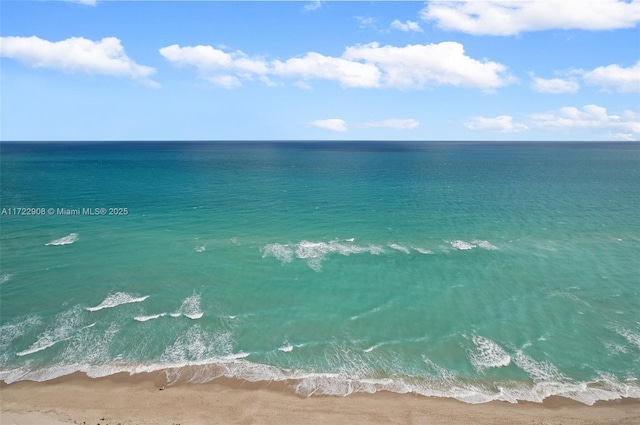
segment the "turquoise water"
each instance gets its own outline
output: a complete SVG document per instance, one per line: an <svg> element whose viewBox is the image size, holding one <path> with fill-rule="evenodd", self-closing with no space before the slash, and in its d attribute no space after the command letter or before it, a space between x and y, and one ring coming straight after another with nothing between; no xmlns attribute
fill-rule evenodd
<svg viewBox="0 0 640 425"><path fill-rule="evenodd" d="M300 395L343 394L384 390L454 398L473 403L495 400L541 400L555 394L588 403L623 397L640 398L640 145L636 143L542 143L268 143L1 144L0 380L47 380L81 370L94 378L120 372L165 371L169 382L205 382L222 375L255 381L283 381Z"/></svg>

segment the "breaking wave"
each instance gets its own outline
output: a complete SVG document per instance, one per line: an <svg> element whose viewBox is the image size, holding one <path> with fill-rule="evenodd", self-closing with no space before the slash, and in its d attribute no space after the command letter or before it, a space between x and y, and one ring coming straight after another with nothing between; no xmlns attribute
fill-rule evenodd
<svg viewBox="0 0 640 425"><path fill-rule="evenodd" d="M469 359L476 370L480 372L487 368L496 368L510 365L511 360L511 356L501 347L496 343L488 339L481 336L473 336L472 340L476 350L469 354Z"/></svg>
<svg viewBox="0 0 640 425"><path fill-rule="evenodd" d="M26 349L15 354L20 357L36 353L44 350L64 341L71 339L75 333L83 329L92 327L96 324L94 323L87 326L82 324L81 311L78 307L61 313L54 319L53 323L37 336L37 340Z"/></svg>
<svg viewBox="0 0 640 425"><path fill-rule="evenodd" d="M304 260L312 270L318 271L322 270L322 263L331 255L347 256L361 254L379 255L397 252L408 255L414 252L421 254L435 254L431 249L411 244L392 242L386 243L386 248L379 244L358 245L354 243L355 238L349 238L342 241L334 240L327 242L316 242L305 240L295 243L268 243L261 248L262 258L272 257L284 263L289 263L296 259ZM496 246L485 240L474 240L470 242L456 240L449 242L449 246L457 250L463 251L478 248L486 250L498 250ZM446 253L450 248L441 247Z"/></svg>
<svg viewBox="0 0 640 425"><path fill-rule="evenodd" d="M600 400L615 400L623 398L640 398L640 380L621 381L606 377L586 382L553 379L528 382L504 381L489 383L485 381L463 379L423 357L424 362L434 371L433 375L420 378L405 376L384 377L350 373L346 370L330 373L319 373L293 369L285 369L248 360L250 353L231 353L229 334L223 333L210 333L197 326L165 350L159 363L143 364L67 364L29 371L22 369L0 370L0 379L8 383L24 380L46 381L76 372L83 372L93 379L124 372L134 374L164 371L168 386L180 383L206 383L222 377L255 382L282 382L293 392L303 397L318 396L346 396L357 393L373 393L385 391L403 394L409 393L428 397L453 398L466 403L476 404L494 401L507 401L511 403L526 401L540 403L550 396L559 396L591 405Z"/></svg>
<svg viewBox="0 0 640 425"><path fill-rule="evenodd" d="M138 316L134 317L134 320L141 322L144 322L166 316L166 313L160 313L158 314L142 316Z"/></svg>
<svg viewBox="0 0 640 425"><path fill-rule="evenodd" d="M98 305L94 307L89 307L85 309L88 311L93 312L101 310L107 308L111 308L116 307L120 305L132 303L137 303L145 301L149 296L137 296L122 292L118 292L108 296Z"/></svg>
<svg viewBox="0 0 640 425"><path fill-rule="evenodd" d="M477 248L488 250L495 250L499 249L496 246L485 240L474 240L470 242L467 242L463 240L455 240L449 242L451 247L457 250L464 251L471 250Z"/></svg>
<svg viewBox="0 0 640 425"><path fill-rule="evenodd" d="M313 242L304 240L294 244L282 244L274 243L265 245L262 250L262 258L272 256L284 263L291 262L294 257L306 261L310 268L316 271L321 271L322 263L328 255L335 254L345 256L367 253L375 256L384 252L383 247L376 245L361 246L351 243L344 243L336 240L328 242Z"/></svg>
<svg viewBox="0 0 640 425"><path fill-rule="evenodd" d="M44 245L48 246L55 246L72 244L76 242L79 238L79 237L78 233L72 233L68 235L63 237L49 242Z"/></svg>
<svg viewBox="0 0 640 425"><path fill-rule="evenodd" d="M199 294L194 294L184 299L180 307L174 312L169 315L172 317L179 317L183 315L188 318L194 320L199 319L203 316L203 312L200 305L201 300Z"/></svg>

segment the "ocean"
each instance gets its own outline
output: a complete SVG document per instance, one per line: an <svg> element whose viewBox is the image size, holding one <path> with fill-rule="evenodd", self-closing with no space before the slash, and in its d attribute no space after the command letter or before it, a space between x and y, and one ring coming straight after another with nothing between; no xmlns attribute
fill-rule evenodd
<svg viewBox="0 0 640 425"><path fill-rule="evenodd" d="M25 380L45 381L80 371L94 378L119 373L165 372L168 384L206 382L222 376L251 381L279 381L301 396L332 395L386 391L455 398L472 404L495 400L540 402L553 394L587 403L640 395L640 143L289 142L123 143L1 143L0 148L0 379L8 383Z"/></svg>

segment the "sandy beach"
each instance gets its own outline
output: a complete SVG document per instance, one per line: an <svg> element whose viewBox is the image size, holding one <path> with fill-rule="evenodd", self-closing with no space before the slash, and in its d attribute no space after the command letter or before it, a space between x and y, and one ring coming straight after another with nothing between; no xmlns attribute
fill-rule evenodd
<svg viewBox="0 0 640 425"><path fill-rule="evenodd" d="M98 379L91 379L79 374L44 383L22 382L0 385L1 414L0 418L3 425L57 425L70 423L100 425L163 425L236 424L536 424L581 424L640 424L640 400L626 400L602 402L589 406L561 398L551 398L540 404L495 402L473 405L454 400L429 398L408 394L403 395L390 393L358 394L342 397L321 397L301 398L288 391L280 384L256 384L240 381L220 379L206 384L186 384L164 387L164 374L158 373L134 376L119 375Z"/></svg>

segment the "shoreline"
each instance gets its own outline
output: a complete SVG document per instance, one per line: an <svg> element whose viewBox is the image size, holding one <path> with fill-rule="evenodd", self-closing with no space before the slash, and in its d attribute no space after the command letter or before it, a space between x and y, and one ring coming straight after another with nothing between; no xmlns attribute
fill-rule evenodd
<svg viewBox="0 0 640 425"><path fill-rule="evenodd" d="M640 424L640 399L625 399L596 402L592 407L563 397L548 397L543 403L521 402L515 404L499 401L477 404L469 404L454 399L434 398L413 394L400 394L383 391L372 394L358 393L344 397L326 396L301 397L286 389L283 382L263 382L255 383L237 379L221 378L202 384L179 383L165 388L166 378L163 372L134 374L122 373L101 378L90 378L80 372L45 382L22 381L9 384L0 381L0 423L11 425L59 425L68 423L109 425L228 424L252 423L267 424L408 424L412 423L437 424L551 424L576 425L599 424Z"/></svg>

